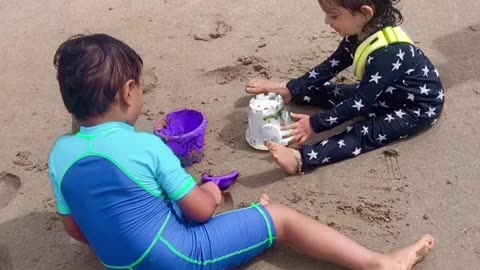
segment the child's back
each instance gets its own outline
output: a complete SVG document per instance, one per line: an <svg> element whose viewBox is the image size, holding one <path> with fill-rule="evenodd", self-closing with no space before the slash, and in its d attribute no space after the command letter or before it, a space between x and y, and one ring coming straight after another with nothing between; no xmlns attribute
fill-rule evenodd
<svg viewBox="0 0 480 270"><path fill-rule="evenodd" d="M82 127L76 136L64 136L56 143L50 158L50 169L60 213L66 215L73 214L77 223L86 237L99 256L107 264L113 262L117 265L128 265L142 256L156 237L172 209L172 202L166 197L176 200L181 199L195 187L195 181L180 166L178 160L164 144L161 140L151 134L135 132L134 128L128 124L117 122L112 122L89 128ZM65 197L65 201L58 200Z"/></svg>

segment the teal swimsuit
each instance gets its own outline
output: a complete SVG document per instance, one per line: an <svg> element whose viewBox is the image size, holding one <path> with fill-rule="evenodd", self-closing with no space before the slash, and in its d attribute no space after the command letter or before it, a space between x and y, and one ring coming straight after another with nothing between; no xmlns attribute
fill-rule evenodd
<svg viewBox="0 0 480 270"><path fill-rule="evenodd" d="M63 215L71 215L103 264L110 269L231 269L244 264L274 245L276 237L275 228L271 218L265 208L257 204L250 207L216 216L203 225L186 220L176 202L186 197L196 186L194 179L181 167L178 159L162 141L152 134L138 132L130 125L118 122L111 122L89 128L81 127L80 132L74 136L63 136L56 143L50 156L49 163L52 184L57 203L58 212Z"/></svg>

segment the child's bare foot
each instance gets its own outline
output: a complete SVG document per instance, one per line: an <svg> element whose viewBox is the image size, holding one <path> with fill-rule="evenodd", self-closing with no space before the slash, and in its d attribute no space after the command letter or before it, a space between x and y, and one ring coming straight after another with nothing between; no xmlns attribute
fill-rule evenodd
<svg viewBox="0 0 480 270"><path fill-rule="evenodd" d="M299 167L302 164L299 164L299 160L301 160L301 156L299 150L292 149L276 143L270 142L266 142L266 146L267 146L269 150L273 160L288 174L295 174L299 171Z"/></svg>
<svg viewBox="0 0 480 270"><path fill-rule="evenodd" d="M263 194L262 195L259 200L259 202L262 206L266 206L270 204L271 202L271 201L270 197L266 194L265 193Z"/></svg>
<svg viewBox="0 0 480 270"><path fill-rule="evenodd" d="M410 270L416 264L426 257L426 255L430 252L434 245L434 238L430 235L424 235L415 243L411 245L387 255L387 260L385 264L379 269L384 270Z"/></svg>
<svg viewBox="0 0 480 270"><path fill-rule="evenodd" d="M291 101L292 97L290 92L286 86L281 83L275 82L269 80L259 79L253 79L248 82L246 86L245 91L250 94L256 94L254 95L265 93L275 93L280 95L285 103L289 103Z"/></svg>

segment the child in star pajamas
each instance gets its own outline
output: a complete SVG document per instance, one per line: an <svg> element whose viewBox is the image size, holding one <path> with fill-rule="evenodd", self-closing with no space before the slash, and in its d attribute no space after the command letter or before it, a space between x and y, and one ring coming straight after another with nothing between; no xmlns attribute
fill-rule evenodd
<svg viewBox="0 0 480 270"><path fill-rule="evenodd" d="M219 189L213 182L200 185L182 168L178 159L161 139L150 133L136 131L134 125L140 114L144 103L142 77L143 61L135 51L123 42L104 34L86 36L75 36L64 42L58 49L54 59L60 91L66 108L81 124L79 133L63 136L57 140L49 158L49 170L58 212L62 217L66 232L75 239L89 245L107 269L143 270L180 269L232 269L244 265L278 243L290 245L299 252L351 269L394 270L408 270L427 255L434 245L434 238L426 234L413 244L389 254L373 252L351 240L337 231L284 205L272 203L267 195L262 195L257 203L249 207L213 216L223 197Z"/></svg>
<svg viewBox="0 0 480 270"><path fill-rule="evenodd" d="M395 141L409 137L429 128L437 122L441 114L444 102L444 92L438 71L420 49L416 47L398 26L403 20L401 13L393 6L399 1L393 0L319 0L319 4L326 15L325 22L344 38L335 52L321 64L300 77L283 83L257 79L251 80L246 87L246 93L257 94L270 92L281 94L286 104L292 101L298 104L302 104L318 106L327 110L311 116L296 114L291 115L297 121L293 124L285 127L301 146L299 150L291 149L275 143L267 142L268 147L275 162L289 174L310 170L321 166L348 159L382 147ZM365 117L349 127L343 132L315 145L302 145L314 132L318 133L329 130L356 117ZM333 84L328 82L341 71L352 65L359 80L358 84Z"/></svg>

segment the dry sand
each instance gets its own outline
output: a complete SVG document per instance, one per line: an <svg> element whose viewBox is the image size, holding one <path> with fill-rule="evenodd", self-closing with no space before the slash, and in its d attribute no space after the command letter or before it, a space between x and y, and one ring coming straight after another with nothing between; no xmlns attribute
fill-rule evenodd
<svg viewBox="0 0 480 270"><path fill-rule="evenodd" d="M161 113L187 107L201 110L209 116L206 155L203 163L190 170L197 177L204 171L220 173L238 169L243 175L231 192L233 202L228 207L237 207L256 200L262 192L267 192L275 200L289 205L336 228L371 248L381 251L387 251L410 242L424 232L432 233L437 239L436 249L416 270L480 270L480 195L478 183L480 176L479 110L480 106L480 56L480 1L403 0L404 27L438 67L446 88L446 105L443 116L433 129L414 138L348 161L326 167L302 177L286 177L263 153L252 151L244 141L248 97L244 95L243 86L247 78L265 76L280 80L299 75L320 62L335 48L338 38L323 23L323 16L315 0L280 1L272 0L185 1L69 0L62 1L0 0L0 89L2 98L0 109L0 269L103 269L92 253L85 247L66 236L56 214L46 164L51 147L57 137L70 131L71 118L64 110L56 84L52 58L57 46L69 36L77 33L104 32L123 40L137 50L144 58L146 78L151 85L146 97L145 112L136 125L141 130L152 130L154 121ZM245 269L338 269L297 254L290 248L275 248ZM315 110L293 107L292 111L311 112Z"/></svg>

